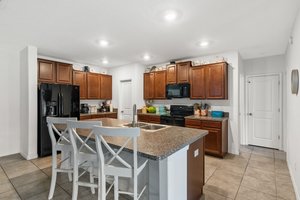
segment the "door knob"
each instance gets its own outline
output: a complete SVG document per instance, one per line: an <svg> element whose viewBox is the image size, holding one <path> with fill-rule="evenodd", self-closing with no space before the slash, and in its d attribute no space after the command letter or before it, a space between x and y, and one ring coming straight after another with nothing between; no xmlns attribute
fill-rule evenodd
<svg viewBox="0 0 300 200"><path fill-rule="evenodd" d="M247 113L248 116L252 116L252 113Z"/></svg>
<svg viewBox="0 0 300 200"><path fill-rule="evenodd" d="M121 111L121 113L124 113L124 111Z"/></svg>

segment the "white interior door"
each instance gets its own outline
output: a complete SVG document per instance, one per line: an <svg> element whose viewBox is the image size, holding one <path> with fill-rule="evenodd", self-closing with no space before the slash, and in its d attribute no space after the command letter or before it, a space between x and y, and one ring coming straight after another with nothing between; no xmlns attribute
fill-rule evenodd
<svg viewBox="0 0 300 200"><path fill-rule="evenodd" d="M256 76L247 78L248 100L247 119L248 139L248 143L254 145L272 148L279 148L280 134L280 99L279 95L280 87L280 80L279 75L268 75L264 76Z"/></svg>
<svg viewBox="0 0 300 200"><path fill-rule="evenodd" d="M119 100L120 104L119 109L120 107L120 115L121 119L125 120L130 121L132 120L133 110L132 105L133 107L132 100L132 84L131 80L127 80L125 81L121 81L120 94L120 98Z"/></svg>

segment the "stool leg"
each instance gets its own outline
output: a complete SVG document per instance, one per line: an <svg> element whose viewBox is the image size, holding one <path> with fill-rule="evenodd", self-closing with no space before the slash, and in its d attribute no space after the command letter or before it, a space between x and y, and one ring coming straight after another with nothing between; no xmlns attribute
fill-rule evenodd
<svg viewBox="0 0 300 200"><path fill-rule="evenodd" d="M118 176L114 176L114 200L118 200L119 199L119 195L118 180Z"/></svg>
<svg viewBox="0 0 300 200"><path fill-rule="evenodd" d="M77 200L78 192L78 164L76 159L74 159L73 178L73 187L72 196L72 200Z"/></svg>
<svg viewBox="0 0 300 200"><path fill-rule="evenodd" d="M57 176L57 170L56 172L57 164L57 152L54 150L52 153L52 172L51 183L48 199L52 199L54 194L56 182Z"/></svg>
<svg viewBox="0 0 300 200"><path fill-rule="evenodd" d="M89 173L90 175L90 183L94 183L93 170L92 168ZM95 194L95 188L93 187L91 187L91 190L92 194Z"/></svg>

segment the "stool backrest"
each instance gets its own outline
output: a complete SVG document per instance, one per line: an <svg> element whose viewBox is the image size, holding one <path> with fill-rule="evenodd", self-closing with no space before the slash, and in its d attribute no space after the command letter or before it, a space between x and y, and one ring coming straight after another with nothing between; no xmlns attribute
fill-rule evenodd
<svg viewBox="0 0 300 200"><path fill-rule="evenodd" d="M140 128L132 128L106 127L94 126L94 128L93 128L96 140L96 144L98 155L99 155L101 168L104 169L104 165L113 165L113 161L117 160L117 161L123 165L123 167L131 169L137 169L137 138L140 134ZM129 143L130 141L132 142L133 150L133 164L130 164L122 158L120 154ZM115 150L108 143L105 138L106 137L122 137L122 140L125 139L123 144L119 149ZM111 158L107 159L105 159L104 153L106 149L111 154ZM108 154L106 153L105 153L106 156Z"/></svg>
<svg viewBox="0 0 300 200"><path fill-rule="evenodd" d="M58 143L65 142L63 143L72 145L71 144L68 131L67 128L67 121L73 120L71 121L77 121L77 118L70 118L52 117L48 117L46 118L48 129L48 131L51 139L52 145L52 149L54 149L54 148L57 144ZM56 134L57 136L57 137L55 136ZM59 139L56 139L57 138Z"/></svg>
<svg viewBox="0 0 300 200"><path fill-rule="evenodd" d="M95 147L93 149L93 145L88 143L90 140L91 136L93 136L93 127L96 126L102 126L102 122L100 121L69 121L68 120L67 125L70 135L71 143L73 148L74 154L75 155L83 151L86 153L96 154ZM79 135L79 131L85 132L84 133L84 137Z"/></svg>

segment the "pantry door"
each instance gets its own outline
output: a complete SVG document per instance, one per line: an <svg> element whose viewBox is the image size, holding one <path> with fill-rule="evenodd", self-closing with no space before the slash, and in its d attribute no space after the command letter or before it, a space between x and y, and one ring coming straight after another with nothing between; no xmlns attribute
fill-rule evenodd
<svg viewBox="0 0 300 200"><path fill-rule="evenodd" d="M281 111L280 90L280 75L263 75L261 76L253 76L247 78L247 117L248 143L254 145L278 149L282 147L280 145L281 143L281 119L280 115Z"/></svg>
<svg viewBox="0 0 300 200"><path fill-rule="evenodd" d="M120 94L119 100L120 106L120 119L128 121L132 121L133 112L132 93L132 81L130 80L125 80L120 82Z"/></svg>

